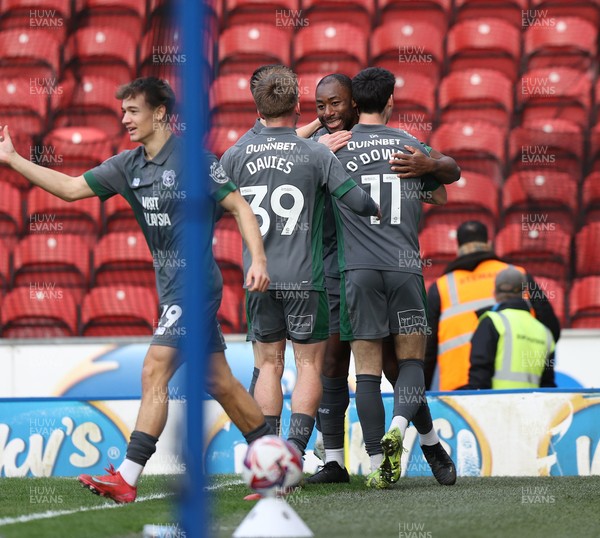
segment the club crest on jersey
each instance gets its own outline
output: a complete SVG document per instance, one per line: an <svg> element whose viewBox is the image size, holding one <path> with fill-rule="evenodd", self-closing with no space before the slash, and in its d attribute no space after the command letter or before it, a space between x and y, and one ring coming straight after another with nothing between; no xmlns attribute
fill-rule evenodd
<svg viewBox="0 0 600 538"><path fill-rule="evenodd" d="M140 185L141 179L138 177L134 177L132 181L132 187L138 187Z"/></svg>
<svg viewBox="0 0 600 538"><path fill-rule="evenodd" d="M165 187L172 187L174 184L176 175L174 170L165 170L162 174L162 182Z"/></svg>
<svg viewBox="0 0 600 538"><path fill-rule="evenodd" d="M215 162L211 164L210 170L210 174L214 181L220 184L224 184L228 182L229 179L220 163Z"/></svg>

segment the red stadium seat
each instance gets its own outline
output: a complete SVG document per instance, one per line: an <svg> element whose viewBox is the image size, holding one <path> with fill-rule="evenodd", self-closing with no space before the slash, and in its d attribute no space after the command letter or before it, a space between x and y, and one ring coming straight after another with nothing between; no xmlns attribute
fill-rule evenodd
<svg viewBox="0 0 600 538"><path fill-rule="evenodd" d="M252 126L250 124L246 127L237 127L233 128L225 127L213 127L209 132L207 146L210 151L220 158L227 149L235 144L240 137Z"/></svg>
<svg viewBox="0 0 600 538"><path fill-rule="evenodd" d="M139 232L139 225L129 203L121 196L116 195L110 198L103 203L106 231L109 234L113 232Z"/></svg>
<svg viewBox="0 0 600 538"><path fill-rule="evenodd" d="M441 121L446 122L457 121L489 121L506 130L510 125L513 111L513 83L501 73L487 69L467 69L460 71L449 73L441 82L439 90L439 104L441 111Z"/></svg>
<svg viewBox="0 0 600 538"><path fill-rule="evenodd" d="M445 267L455 258L457 253L456 230L456 226L445 224L435 224L430 226L426 226L419 235L419 242L421 250L423 277L429 280L433 280L442 275Z"/></svg>
<svg viewBox="0 0 600 538"><path fill-rule="evenodd" d="M45 31L51 34L61 42L65 39L70 22L71 10L71 0L2 0L2 15L0 19L0 30L15 29L23 29L39 31Z"/></svg>
<svg viewBox="0 0 600 538"><path fill-rule="evenodd" d="M101 229L100 200L96 197L87 198L73 202L67 202L39 188L32 188L27 195L27 212L26 233L64 233L81 235L84 240L94 242Z"/></svg>
<svg viewBox="0 0 600 538"><path fill-rule="evenodd" d="M240 74L231 74L218 77L213 83L210 90L210 103L212 124L221 126L251 126L254 120L257 116L256 105L251 93L249 80L247 76ZM247 121L249 117L254 118L249 122Z"/></svg>
<svg viewBox="0 0 600 538"><path fill-rule="evenodd" d="M447 53L450 70L455 71L474 68L481 69L493 69L501 72L508 77L511 81L515 81L519 71L519 65L521 56L520 33L518 28L503 19L487 17L485 18L469 19L458 22L450 28L447 38Z"/></svg>
<svg viewBox="0 0 600 538"><path fill-rule="evenodd" d="M289 30L275 27L270 24L250 24L229 28L223 31L219 37L218 48L219 74L238 73L250 74L258 67L265 64L290 64L290 43L291 35Z"/></svg>
<svg viewBox="0 0 600 538"><path fill-rule="evenodd" d="M512 223L520 224L534 220L560 226L566 233L573 234L577 212L577 203L578 189L577 182L569 174L555 171L550 168L546 170L542 169L516 172L509 177L503 188L503 207L505 224Z"/></svg>
<svg viewBox="0 0 600 538"><path fill-rule="evenodd" d="M20 76L31 78L48 79L55 79L60 71L60 43L57 37L46 31L37 31L29 29L13 29L0 31L0 78Z"/></svg>
<svg viewBox="0 0 600 538"><path fill-rule="evenodd" d="M108 77L114 81L116 91L116 85L135 79L136 67L136 40L131 34L121 29L108 26L80 28L70 35L65 46L65 65L70 68L78 78L87 75L98 75Z"/></svg>
<svg viewBox="0 0 600 538"><path fill-rule="evenodd" d="M179 69L186 59L181 41L181 35L179 30L175 25L164 24L146 32L143 37L140 46L140 74L143 76L156 76L163 79L167 79L178 97L182 94L176 90Z"/></svg>
<svg viewBox="0 0 600 538"><path fill-rule="evenodd" d="M238 229L229 229L219 225L220 223L216 227L213 239L213 252L216 262L222 267L229 265L243 270L242 251L242 238Z"/></svg>
<svg viewBox="0 0 600 538"><path fill-rule="evenodd" d="M94 127L103 131L111 138L120 137L125 130L121 122L121 102L115 98L116 85L113 80L102 76L84 75L77 82L72 79L68 79L63 82L63 93L58 97L54 112L55 116L53 125L55 128L73 126L81 127L85 126Z"/></svg>
<svg viewBox="0 0 600 538"><path fill-rule="evenodd" d="M75 299L66 289L44 289L32 287L18 287L7 294L2 302L1 317L3 338L49 338L71 336L77 336L77 308Z"/></svg>
<svg viewBox="0 0 600 538"><path fill-rule="evenodd" d="M453 122L441 124L432 135L431 142L432 147L445 154L453 156L463 171L468 170L485 175L493 179L498 186L502 183L505 161L505 135L503 130L489 123L483 122Z"/></svg>
<svg viewBox="0 0 600 538"><path fill-rule="evenodd" d="M400 72L406 79L412 72L427 76L435 83L439 78L444 56L443 46L444 34L442 29L428 22L415 22L405 23L401 21L391 21L376 28L373 32L370 39L371 51L371 64L383 67L395 73Z"/></svg>
<svg viewBox="0 0 600 538"><path fill-rule="evenodd" d="M81 314L82 336L143 336L152 334L159 318L158 305L156 296L151 289L141 286L130 285L112 285L114 286L98 287L94 288L84 297Z"/></svg>
<svg viewBox="0 0 600 538"><path fill-rule="evenodd" d="M593 222L600 222L600 171L594 171L584 179L582 191L582 201L581 208L586 223Z"/></svg>
<svg viewBox="0 0 600 538"><path fill-rule="evenodd" d="M571 328L600 328L600 276L593 276L574 280L569 296Z"/></svg>
<svg viewBox="0 0 600 538"><path fill-rule="evenodd" d="M509 158L512 163L512 171L551 168L555 170L568 173L577 180L580 178L584 152L583 137L579 128L572 122L560 119L552 120L531 120L525 125L514 128L511 132L509 138Z"/></svg>
<svg viewBox="0 0 600 538"><path fill-rule="evenodd" d="M570 254L570 235L559 228L543 222L529 222L521 224L510 224L498 232L495 242L496 253L506 261L525 267L529 273L562 281L568 278Z"/></svg>
<svg viewBox="0 0 600 538"><path fill-rule="evenodd" d="M476 18L487 17L491 16L504 19L520 30L524 25L523 21L527 18L528 14L529 0L455 0L456 21L461 21Z"/></svg>
<svg viewBox="0 0 600 538"><path fill-rule="evenodd" d="M24 132L29 135L39 135L45 130L47 119L49 94L56 89L47 85L44 79L19 77L17 78L3 78L0 82L0 116L4 124L8 124L14 132Z"/></svg>
<svg viewBox="0 0 600 538"><path fill-rule="evenodd" d="M102 27L114 28L122 30L133 36L137 40L141 36L142 30L145 23L146 11L146 2L138 0L86 0L78 8L78 27L86 26L99 28Z"/></svg>
<svg viewBox="0 0 600 538"><path fill-rule="evenodd" d="M537 24L541 26L548 26L547 20L552 24L560 17L570 16L578 17L588 21L597 26L600 20L599 4L598 0L531 0L529 20L525 21L524 27L531 26ZM537 12L538 20L534 19Z"/></svg>
<svg viewBox="0 0 600 538"><path fill-rule="evenodd" d="M8 289L11 280L10 267L10 261L12 254L12 246L10 242L6 242L0 237L0 296L4 295Z"/></svg>
<svg viewBox="0 0 600 538"><path fill-rule="evenodd" d="M305 26L321 23L330 23L333 21L347 23L363 28L369 28L373 26L373 22L375 11L375 0L302 0L302 9L297 26L298 28Z"/></svg>
<svg viewBox="0 0 600 538"><path fill-rule="evenodd" d="M229 334L242 332L242 317L243 303L240 299L240 293L234 287L225 285L223 288L223 294L221 304L217 314L217 319L221 325L223 333Z"/></svg>
<svg viewBox="0 0 600 538"><path fill-rule="evenodd" d="M54 129L48 133L44 139L44 143L38 155L38 163L53 168L60 168L64 171L64 167L68 166L79 170L79 175L109 158L113 155L111 140L104 131L91 127L65 127Z"/></svg>
<svg viewBox="0 0 600 538"><path fill-rule="evenodd" d="M14 237L18 237L21 231L23 222L22 211L23 211L21 193L16 187L7 182L0 181L0 237L5 238Z"/></svg>
<svg viewBox="0 0 600 538"><path fill-rule="evenodd" d="M483 175L468 171L463 171L462 177L456 182L446 186L448 201L446 205L440 206L424 204L426 215L426 225L441 224L451 225L456 229L459 224L467 220L480 220L486 224L492 237L497 226L498 212L498 188L492 179Z"/></svg>
<svg viewBox="0 0 600 538"><path fill-rule="evenodd" d="M394 106L393 115L388 125L406 130L421 140L428 139L431 133L435 111L435 86L427 76L412 73L408 76L396 75L396 81L394 91ZM397 126L393 123L397 121Z"/></svg>
<svg viewBox="0 0 600 538"><path fill-rule="evenodd" d="M225 0L225 24L227 28L234 27L239 25L263 23L267 22L277 27L288 28L296 28L301 25L306 15L306 11L300 9L299 0Z"/></svg>
<svg viewBox="0 0 600 538"><path fill-rule="evenodd" d="M381 19L387 22L391 21L414 22L427 22L433 24L438 28L447 29L452 9L451 0L379 0L379 8L381 12Z"/></svg>
<svg viewBox="0 0 600 538"><path fill-rule="evenodd" d="M89 248L87 244L81 237L71 234L65 234L57 229L58 233L32 234L21 240L14 248L14 264L13 287L28 287L35 285L44 290L52 290L56 288L68 289L77 300L82 297L88 286L90 279L90 265Z"/></svg>
<svg viewBox="0 0 600 538"><path fill-rule="evenodd" d="M575 240L576 268L576 273L577 277L581 277L591 275L596 275L600 276L600 254L599 250L600 240L600 222L592 222L584 226L577 234Z"/></svg>
<svg viewBox="0 0 600 538"><path fill-rule="evenodd" d="M565 288L558 280L535 276L535 281L548 299L552 306L563 327L565 326L566 317L565 302ZM530 290L530 298L532 292Z"/></svg>
<svg viewBox="0 0 600 538"><path fill-rule="evenodd" d="M524 33L524 54L528 69L563 66L585 71L589 69L596 56L598 32L593 23L578 17L555 17L553 25L543 26L529 26Z"/></svg>
<svg viewBox="0 0 600 538"><path fill-rule="evenodd" d="M115 232L103 236L94 249L94 286L103 286L116 284L123 285L139 285L149 287L155 287L155 278L154 261L142 232Z"/></svg>
<svg viewBox="0 0 600 538"><path fill-rule="evenodd" d="M316 109L316 89L319 82L324 76L322 73L306 73L298 76L299 96L299 100L301 107L301 113L308 116L312 115L314 117Z"/></svg>
<svg viewBox="0 0 600 538"><path fill-rule="evenodd" d="M352 76L362 69L367 66L367 36L362 29L348 23L335 21L327 23L323 22L301 28L294 37L294 71L300 74L318 72L340 72Z"/></svg>
<svg viewBox="0 0 600 538"><path fill-rule="evenodd" d="M517 104L522 110L523 123L542 118L562 119L574 122L583 129L587 129L591 107L591 79L590 74L566 67L558 67L556 68L543 68L530 70L524 73L521 80L521 87L517 89Z"/></svg>

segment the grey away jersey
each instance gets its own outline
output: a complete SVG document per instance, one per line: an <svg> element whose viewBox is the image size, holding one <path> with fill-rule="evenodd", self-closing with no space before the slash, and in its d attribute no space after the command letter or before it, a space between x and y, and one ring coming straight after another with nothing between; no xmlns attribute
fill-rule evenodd
<svg viewBox="0 0 600 538"><path fill-rule="evenodd" d="M323 249L322 236L325 187L337 198L349 194L343 201L351 204L356 211L374 215L376 209L371 199L356 188L353 197L349 193L356 185L330 150L321 144L298 137L292 128L279 127L275 128L265 127L261 132L244 143L238 143L224 153L221 162L226 173L240 189L241 194L246 197L258 219L268 261L268 269L271 279L270 289L281 289L324 290ZM244 247L244 261L245 271L249 269L250 259L248 251Z"/></svg>
<svg viewBox="0 0 600 538"><path fill-rule="evenodd" d="M104 201L116 194L121 194L131 205L153 257L158 295L161 304L167 304L175 300L180 300L183 295L183 277L182 270L185 265L182 255L181 246L185 191L182 181L182 142L172 134L157 155L151 160L146 159L143 146L124 151L110 158L94 168L84 173L84 177L91 189Z"/></svg>
<svg viewBox="0 0 600 538"><path fill-rule="evenodd" d="M422 274L418 234L418 228L422 210L423 191L431 189L426 181L419 179L399 179L391 170L389 160L396 151L407 153L403 145L410 145L429 155L428 148L407 132L380 125L369 125L357 124L352 130L352 137L346 146L335 154L360 187L366 190L381 207L382 219L359 217L349 211L340 204L336 204L337 213L341 218L341 232L338 236L338 250L340 269L367 269L390 270Z"/></svg>

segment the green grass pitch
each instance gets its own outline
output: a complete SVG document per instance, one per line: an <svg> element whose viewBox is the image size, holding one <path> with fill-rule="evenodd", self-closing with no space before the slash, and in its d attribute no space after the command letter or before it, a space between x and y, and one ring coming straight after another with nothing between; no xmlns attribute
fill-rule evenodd
<svg viewBox="0 0 600 538"><path fill-rule="evenodd" d="M317 538L415 538L476 537L529 538L600 537L600 476L589 477L509 478L459 478L455 487L441 487L431 478L402 478L391 490L375 491L365 489L362 477L352 477L350 484L308 486L297 490L287 497L288 502L311 528ZM141 502L120 506L94 495L80 487L74 479L58 478L36 479L6 478L0 479L0 538L141 538L144 524L161 524L175 526L174 493L175 479L163 476L142 477L138 493ZM235 474L212 477L208 493L211 504L211 520L209 524L198 522L216 538L229 537L255 503L242 500L249 490ZM31 518L33 514L41 514L46 517L22 522L16 520L21 516Z"/></svg>

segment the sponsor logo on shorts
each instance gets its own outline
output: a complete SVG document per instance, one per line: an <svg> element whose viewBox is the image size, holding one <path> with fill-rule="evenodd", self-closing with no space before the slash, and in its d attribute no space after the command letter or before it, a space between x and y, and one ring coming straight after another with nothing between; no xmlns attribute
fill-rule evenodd
<svg viewBox="0 0 600 538"><path fill-rule="evenodd" d="M301 334L311 334L313 330L313 315L308 315L298 316L288 315L288 329L290 333Z"/></svg>
<svg viewBox="0 0 600 538"><path fill-rule="evenodd" d="M397 311L400 334L418 329L423 329L427 327L427 321L424 309L408 309L410 310Z"/></svg>

